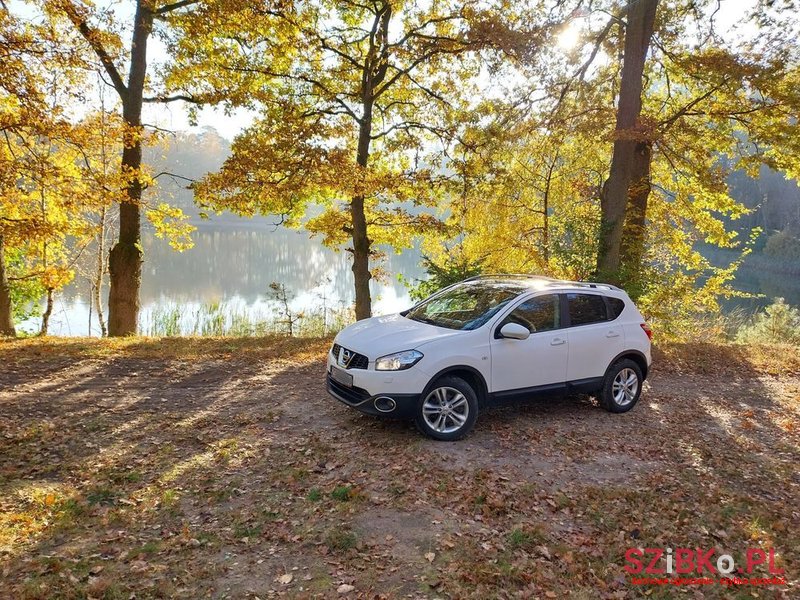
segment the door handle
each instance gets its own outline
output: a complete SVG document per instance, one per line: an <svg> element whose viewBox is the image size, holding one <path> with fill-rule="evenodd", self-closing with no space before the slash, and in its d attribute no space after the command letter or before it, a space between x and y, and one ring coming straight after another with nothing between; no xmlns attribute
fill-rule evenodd
<svg viewBox="0 0 800 600"><path fill-rule="evenodd" d="M612 338L619 337L620 334L617 331L611 330L607 332L606 337L608 338Z"/></svg>
<svg viewBox="0 0 800 600"><path fill-rule="evenodd" d="M566 340L562 338L555 338L551 340L550 344L551 346L555 346L562 345L566 343Z"/></svg>

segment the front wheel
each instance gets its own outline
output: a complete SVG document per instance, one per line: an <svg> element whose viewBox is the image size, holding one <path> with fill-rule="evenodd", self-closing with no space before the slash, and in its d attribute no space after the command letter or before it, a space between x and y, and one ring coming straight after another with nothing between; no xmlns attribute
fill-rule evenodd
<svg viewBox="0 0 800 600"><path fill-rule="evenodd" d="M423 433L432 438L444 441L452 441L460 439L470 431L474 425L478 412L478 405L476 393L467 382L457 377L442 377L436 381L424 396L419 404L415 419L417 426Z"/></svg>
<svg viewBox="0 0 800 600"><path fill-rule="evenodd" d="M619 413L627 412L634 407L640 397L643 380L641 369L633 360L624 359L615 363L608 369L604 378L603 386L598 396L599 401L601 406L610 412Z"/></svg>

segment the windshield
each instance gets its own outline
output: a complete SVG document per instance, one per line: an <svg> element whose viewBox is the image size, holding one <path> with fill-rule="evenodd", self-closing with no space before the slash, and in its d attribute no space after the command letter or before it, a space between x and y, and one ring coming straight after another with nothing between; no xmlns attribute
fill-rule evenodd
<svg viewBox="0 0 800 600"><path fill-rule="evenodd" d="M430 297L408 311L405 316L410 319L446 328L461 330L471 330L476 329L484 324L514 298L528 289L524 286L513 282L481 281L468 281L456 285Z"/></svg>

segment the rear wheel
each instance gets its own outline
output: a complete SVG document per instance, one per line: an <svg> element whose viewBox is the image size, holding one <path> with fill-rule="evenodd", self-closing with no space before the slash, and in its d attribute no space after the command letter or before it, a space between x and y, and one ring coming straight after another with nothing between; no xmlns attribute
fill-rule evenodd
<svg viewBox="0 0 800 600"><path fill-rule="evenodd" d="M437 440L450 441L460 439L472 429L476 420L478 412L477 395L471 386L461 378L445 376L437 380L425 394L418 406L415 420L418 428L426 435Z"/></svg>
<svg viewBox="0 0 800 600"><path fill-rule="evenodd" d="M602 407L611 412L618 413L626 412L634 407L640 397L643 380L641 369L633 360L624 359L615 363L608 369L604 378L603 386L598 395L599 402Z"/></svg>

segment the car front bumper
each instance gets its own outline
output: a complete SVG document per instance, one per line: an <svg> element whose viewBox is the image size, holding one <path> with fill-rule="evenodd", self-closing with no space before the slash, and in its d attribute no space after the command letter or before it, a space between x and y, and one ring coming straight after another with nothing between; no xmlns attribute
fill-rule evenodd
<svg viewBox="0 0 800 600"><path fill-rule="evenodd" d="M402 419L408 419L413 418L417 405L420 400L420 394L405 394L391 393L371 395L367 390L357 387L348 388L331 378L330 372L326 376L327 391L330 395L348 406L366 414L383 417Z"/></svg>
<svg viewBox="0 0 800 600"><path fill-rule="evenodd" d="M349 369L345 371L353 377L352 387L348 387L331 378L331 367L338 367L329 352L327 363L326 386L329 394L350 407L366 414L402 419L413 417L422 393L431 377L417 365L409 369L400 371L376 371L372 368L368 369Z"/></svg>

